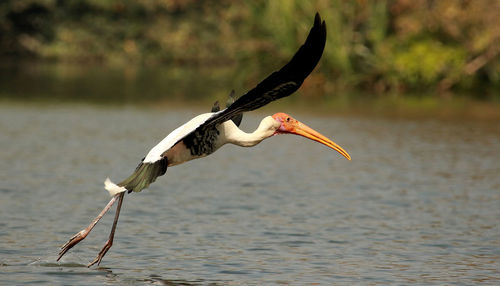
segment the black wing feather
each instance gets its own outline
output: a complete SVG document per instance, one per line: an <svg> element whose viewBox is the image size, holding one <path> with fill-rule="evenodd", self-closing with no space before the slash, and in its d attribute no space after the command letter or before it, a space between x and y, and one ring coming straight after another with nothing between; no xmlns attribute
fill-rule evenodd
<svg viewBox="0 0 500 286"><path fill-rule="evenodd" d="M232 105L235 101L235 92L233 88L228 96L228 98L226 102L226 108ZM239 126L242 120L243 114L240 113L232 117L231 120L236 124L234 125ZM217 100L213 105L211 111L212 113L220 111L220 108L219 103Z"/></svg>
<svg viewBox="0 0 500 286"><path fill-rule="evenodd" d="M232 105L235 101L235 93L234 88L229 95L227 100L226 103L226 108L227 108ZM243 115L244 114L240 113L232 117L231 119L235 125L239 127L239 126L241 123ZM217 111L219 111L218 109Z"/></svg>
<svg viewBox="0 0 500 286"><path fill-rule="evenodd" d="M212 107L211 112L216 112L220 111L220 109L219 102L218 101L214 102L214 103Z"/></svg>

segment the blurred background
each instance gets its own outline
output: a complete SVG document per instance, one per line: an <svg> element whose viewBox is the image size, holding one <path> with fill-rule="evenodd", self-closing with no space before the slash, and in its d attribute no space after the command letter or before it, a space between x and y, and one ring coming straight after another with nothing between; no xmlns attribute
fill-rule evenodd
<svg viewBox="0 0 500 286"><path fill-rule="evenodd" d="M9 0L0 2L0 96L3 100L66 101L100 102L122 104L186 102L190 104L210 104L216 99L223 99L233 88L240 95L287 62L305 39L317 10L326 21L328 35L326 49L317 69L306 81L300 91L301 96L284 101L294 106L313 105L317 113L354 114L498 119L500 96L500 2L496 0L472 1L461 0L441 1L418 0L368 1L319 0L315 1L274 1L114 0L80 0L70 1L48 0Z"/></svg>
<svg viewBox="0 0 500 286"><path fill-rule="evenodd" d="M197 1L193 0L6 0L0 1L0 246L0 285L325 285L500 285L500 54L500 1L360 0ZM265 114L285 111L334 140L352 155L350 162L329 149L295 136L272 138L250 149L229 145L204 159L171 168L143 193L127 195L113 246L98 269L85 267L106 240L113 217L108 214L86 240L56 263L59 246L91 220L110 198L101 185L107 176L116 181L127 177L145 154L167 134L201 112L209 112L216 99L223 105L232 88L240 96L287 62L304 41L318 10L327 25L327 44L321 61L296 94L245 115L240 128L252 132Z"/></svg>

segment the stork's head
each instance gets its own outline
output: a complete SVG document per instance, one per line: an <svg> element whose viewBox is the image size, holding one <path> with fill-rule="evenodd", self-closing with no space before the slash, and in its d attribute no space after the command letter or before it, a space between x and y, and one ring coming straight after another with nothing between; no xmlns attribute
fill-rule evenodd
<svg viewBox="0 0 500 286"><path fill-rule="evenodd" d="M280 123L280 127L275 131L275 134L294 134L302 136L320 143L325 145L333 149L338 152L342 155L349 160L351 160L351 157L344 149L334 142L311 128L288 115L284 113L276 113L271 117L275 120Z"/></svg>

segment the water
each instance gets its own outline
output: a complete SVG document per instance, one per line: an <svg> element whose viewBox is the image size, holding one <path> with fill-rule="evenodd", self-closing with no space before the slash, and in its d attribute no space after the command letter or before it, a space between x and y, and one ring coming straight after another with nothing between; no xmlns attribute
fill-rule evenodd
<svg viewBox="0 0 500 286"><path fill-rule="evenodd" d="M499 285L500 279L500 125L465 122L403 121L345 118L322 118L296 114L292 115L328 136L349 151L353 158L351 162L323 146L295 136L274 137L253 148L226 146L211 156L171 168L148 189L138 194L126 195L114 244L99 267L87 268L106 240L114 214L107 214L86 240L71 250L60 262L56 261L59 246L88 223L110 199L101 184L108 175L116 181L128 175L147 151L170 131L196 114L192 110L71 105L23 105L3 103L0 107L0 182L0 284L91 285L308 285L383 285L390 284L451 285ZM245 116L242 128L249 131L255 128L263 114L253 113ZM279 103L274 103L275 111L281 111Z"/></svg>

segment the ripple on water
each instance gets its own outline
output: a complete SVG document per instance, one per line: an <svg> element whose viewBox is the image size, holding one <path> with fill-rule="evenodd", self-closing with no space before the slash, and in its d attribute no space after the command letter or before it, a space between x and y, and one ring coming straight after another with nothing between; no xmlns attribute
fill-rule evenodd
<svg viewBox="0 0 500 286"><path fill-rule="evenodd" d="M119 179L129 174L144 153L168 132L187 119L191 111L157 111L126 108L106 109L86 106L28 107L2 105L0 109L1 134L0 173L0 284L93 285L199 285L348 284L500 284L500 228L498 222L500 216L499 167L500 127L469 122L402 121L301 117L303 121L335 139L353 155L353 161L342 160L335 152L297 137L279 136L248 149L229 146L212 156L172 168L149 189L141 193L126 196L114 244L99 267L87 268L86 264L93 259L106 239L112 222L112 214L104 217L85 241L70 251L61 262L56 262L58 248L70 236L88 224L110 198L102 188L102 181L108 176ZM257 126L260 117L250 114L243 121L243 129L248 131Z"/></svg>

